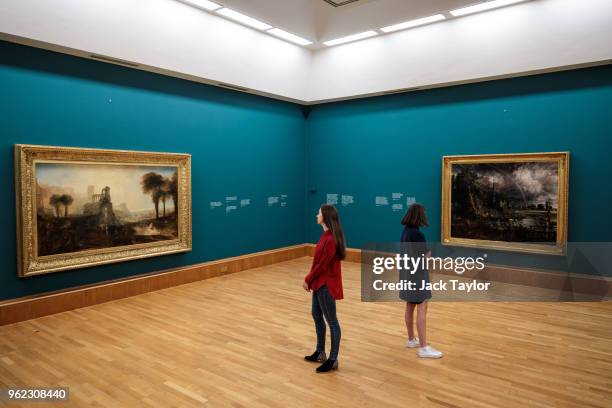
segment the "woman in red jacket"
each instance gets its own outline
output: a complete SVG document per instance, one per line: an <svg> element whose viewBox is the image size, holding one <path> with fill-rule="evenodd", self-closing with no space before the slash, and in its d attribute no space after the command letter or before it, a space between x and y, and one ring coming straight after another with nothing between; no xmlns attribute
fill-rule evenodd
<svg viewBox="0 0 612 408"><path fill-rule="evenodd" d="M336 314L336 300L343 299L343 293L340 261L346 257L346 248L345 239L336 208L331 205L322 205L317 215L317 223L323 228L323 232L316 247L312 266L310 272L304 279L303 288L307 291L313 290L312 301L312 314L315 324L317 339L316 351L311 355L305 356L305 360L315 362L325 362L315 370L319 372L327 372L338 367L338 356L341 331ZM325 350L326 327L325 319L330 326L331 338L331 349L329 359L326 359Z"/></svg>

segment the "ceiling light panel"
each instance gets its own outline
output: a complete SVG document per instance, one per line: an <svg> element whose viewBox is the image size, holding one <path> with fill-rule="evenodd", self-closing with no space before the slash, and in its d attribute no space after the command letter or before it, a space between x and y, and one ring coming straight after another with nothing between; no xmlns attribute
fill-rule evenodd
<svg viewBox="0 0 612 408"><path fill-rule="evenodd" d="M228 8L221 8L223 9L216 10L216 12L228 18L238 22L256 29L263 30L267 30L273 27L272 26L248 16L245 15Z"/></svg>
<svg viewBox="0 0 612 408"><path fill-rule="evenodd" d="M306 45L312 44L312 42L303 38L293 34L277 28L274 28L266 32L296 44L305 46Z"/></svg>
<svg viewBox="0 0 612 408"><path fill-rule="evenodd" d="M342 44L359 40L372 37L378 34L374 31L368 31L336 39L324 42L325 46L333 46Z"/></svg>
<svg viewBox="0 0 612 408"><path fill-rule="evenodd" d="M211 1L205 0L183 0L184 2L204 9L209 11L213 11L218 9L222 7L222 6L218 4Z"/></svg>
<svg viewBox="0 0 612 408"><path fill-rule="evenodd" d="M436 22L440 21L445 19L445 16L441 14L438 14L431 16L417 19L397 24L381 28L381 31L387 33L402 30Z"/></svg>
<svg viewBox="0 0 612 408"><path fill-rule="evenodd" d="M456 17L462 16L502 7L526 1L528 0L493 0L491 1L485 2L462 8L450 11L450 14Z"/></svg>

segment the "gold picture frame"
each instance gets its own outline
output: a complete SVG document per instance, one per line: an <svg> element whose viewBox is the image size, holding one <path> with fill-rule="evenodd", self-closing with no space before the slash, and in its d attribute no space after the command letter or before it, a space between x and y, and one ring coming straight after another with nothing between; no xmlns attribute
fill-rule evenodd
<svg viewBox="0 0 612 408"><path fill-rule="evenodd" d="M520 252L556 255L566 254L568 227L567 220L568 214L569 152L551 152L544 153L465 155L459 156L444 156L442 160L442 223L441 240L443 245L471 247ZM508 185L507 177L518 177L520 181L530 171L528 165L537 168L539 175L548 173L549 185L554 187L556 173L556 196L542 204L525 204L528 196L515 180L513 188L523 194L519 204L513 203L504 194L495 204L495 184L498 179L502 185ZM483 169L491 185L480 201L487 201L487 211L482 209L475 200L471 189L467 189L470 200L464 199L466 192L465 186L471 183L482 187L482 175L474 176L474 169ZM495 233L483 232L479 225L493 225L489 231L500 230L507 234L532 234L529 240L496 240ZM458 214L465 214L469 211L464 209L469 206L472 216L453 215L453 206ZM484 220L493 220L498 217L495 221L474 221L484 210ZM497 169L502 174L486 173L488 168ZM541 241L533 240L533 236L549 237ZM462 199L453 200L453 190ZM453 170L463 173L460 180L457 172L453 178ZM523 224L536 225L538 227L523 227ZM510 168L520 172L507 173ZM460 186L453 187L453 181ZM471 166L470 175L466 173ZM493 197L491 202L491 190ZM466 202L470 204L460 204Z"/></svg>
<svg viewBox="0 0 612 408"><path fill-rule="evenodd" d="M191 156L187 154L44 146L17 144L14 150L15 168L17 246L18 277L24 277L150 257L192 251L191 187ZM55 212L43 198L48 198L51 190L58 191L58 187L41 186L37 177L37 167L40 172L39 178L48 173L56 180L62 180L62 175L83 172L112 172L116 184L122 184L122 174L130 174L132 184L140 176L141 172L151 169L172 172L171 178L157 178L172 188L163 193L163 217L159 218L160 200L150 198L162 196L156 189L149 198L154 217L143 212L130 212L125 203L121 204L122 213L116 205L113 210L110 187L102 188L102 194L92 194L94 186L87 186L87 193L81 186L77 198L70 196L62 214L59 194L54 194L50 200L55 206ZM66 249L61 240L73 242L78 239L76 231L86 231L88 239L97 244L90 248L79 243L84 249ZM88 199L90 195L93 204L84 203L81 207L90 209L89 215L67 213L68 209ZM39 242L39 227L59 242L49 251L47 242ZM121 191L126 195L145 194L142 187L139 194L133 187L130 191L126 184ZM137 222L121 221L117 214L126 214ZM135 228L147 228L153 232L134 234ZM105 180L95 178L90 182L105 185ZM63 235L59 236L53 228L60 229L55 225L61 225ZM102 208L107 221L101 222ZM113 240L120 233L122 240ZM166 216L166 201L168 196L168 211ZM150 174L159 175L151 170Z"/></svg>

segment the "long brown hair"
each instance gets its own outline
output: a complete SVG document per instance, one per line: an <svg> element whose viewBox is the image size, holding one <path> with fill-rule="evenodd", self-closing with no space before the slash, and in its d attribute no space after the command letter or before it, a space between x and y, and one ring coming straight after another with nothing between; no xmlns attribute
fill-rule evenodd
<svg viewBox="0 0 612 408"><path fill-rule="evenodd" d="M346 256L346 243L344 233L339 219L338 210L332 205L324 204L320 207L323 220L324 224L330 229L333 235L336 245L336 253L342 261Z"/></svg>
<svg viewBox="0 0 612 408"><path fill-rule="evenodd" d="M425 208L422 204L415 203L410 206L402 220L400 224L419 227L424 226L428 226L427 218L425 212Z"/></svg>

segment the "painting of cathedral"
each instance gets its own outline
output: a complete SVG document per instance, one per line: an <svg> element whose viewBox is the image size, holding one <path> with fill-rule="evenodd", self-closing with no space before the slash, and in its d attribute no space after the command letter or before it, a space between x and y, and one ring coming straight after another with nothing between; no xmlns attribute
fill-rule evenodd
<svg viewBox="0 0 612 408"><path fill-rule="evenodd" d="M30 262L22 264L25 269L64 259L65 269L115 261L135 255L139 257L163 254L167 248L171 253L190 248L190 224L188 231L184 227L191 221L190 206L189 169L190 155L129 153L129 160L120 160L127 152L101 151L93 149L60 149L59 153L34 146L17 147L18 171L31 175L24 180L31 185L19 185L21 214L32 216L31 234L25 233L22 239L34 245L28 257ZM32 203L31 208L23 208L28 202ZM26 216L22 226L31 218ZM78 264L80 258L86 265ZM82 160L84 154L90 160Z"/></svg>
<svg viewBox="0 0 612 408"><path fill-rule="evenodd" d="M567 207L568 153L540 153L534 154L464 156L448 156L443 159L443 243L530 252L562 254L567 240Z"/></svg>

